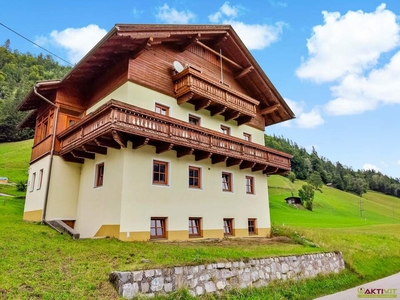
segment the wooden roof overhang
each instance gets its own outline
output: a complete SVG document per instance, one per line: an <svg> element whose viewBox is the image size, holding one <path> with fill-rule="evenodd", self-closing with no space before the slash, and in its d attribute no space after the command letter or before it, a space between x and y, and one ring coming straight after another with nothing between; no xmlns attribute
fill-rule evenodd
<svg viewBox="0 0 400 300"><path fill-rule="evenodd" d="M204 47L207 51L222 52L224 61L229 64L231 69L236 73L235 78L246 88L249 96L259 102L256 107L257 113L263 115L266 126L294 118L294 114L288 106L230 25L141 25L118 24L85 56L81 59L61 81L39 82L37 86L39 92L45 96L61 86L76 86L82 91L86 90L99 74L106 72L119 61L137 58L144 51L153 45L164 43L172 43L184 51L194 43ZM40 104L39 97L31 91L19 106L19 110L26 110L37 109ZM249 116L241 111L239 116Z"/></svg>
<svg viewBox="0 0 400 300"><path fill-rule="evenodd" d="M213 164L223 162L228 166L238 166L242 169L249 168L253 171L261 171L265 174L285 173L290 171L290 163L291 155L263 146L185 122L144 109L115 100L111 100L83 119L61 133L57 136L60 141L60 155L67 161L83 163L85 159L95 159L95 153L106 154L108 148L120 149L128 147L128 141L132 141L132 148L136 149L145 145L151 145L155 147L158 154L172 150L176 151L177 158L187 155L194 155L196 161L210 158Z"/></svg>

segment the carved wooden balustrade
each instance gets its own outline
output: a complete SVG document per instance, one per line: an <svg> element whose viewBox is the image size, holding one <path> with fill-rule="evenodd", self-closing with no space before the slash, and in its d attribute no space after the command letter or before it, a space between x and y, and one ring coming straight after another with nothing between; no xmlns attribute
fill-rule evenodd
<svg viewBox="0 0 400 300"><path fill-rule="evenodd" d="M246 123L256 116L256 109L259 101L239 92L236 91L223 84L209 78L193 68L188 67L179 73L173 76L174 90L178 103L181 104L187 102L194 104L197 110L204 108L210 110L212 115L216 114L220 114L224 115L226 120L236 119L240 125Z"/></svg>
<svg viewBox="0 0 400 300"><path fill-rule="evenodd" d="M269 169L269 173L289 171L291 155L260 145L185 122L144 109L117 101L111 100L96 111L58 135L61 142L60 154L64 156L72 152L85 150L85 145L99 145L98 138L109 138L114 144L113 148L126 147L126 141L131 140L134 148L147 144L156 146L156 152L160 153L170 150L176 150L178 157L189 154L194 154L197 160L211 158L212 163L226 162L227 166L238 165L242 168L250 168L254 171ZM93 158L88 155L81 158Z"/></svg>

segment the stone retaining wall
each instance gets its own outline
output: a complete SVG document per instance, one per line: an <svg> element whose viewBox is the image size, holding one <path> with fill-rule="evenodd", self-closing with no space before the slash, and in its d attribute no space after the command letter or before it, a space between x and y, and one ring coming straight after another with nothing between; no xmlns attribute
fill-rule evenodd
<svg viewBox="0 0 400 300"><path fill-rule="evenodd" d="M110 274L110 281L121 296L127 299L131 299L139 294L155 295L153 293L168 293L184 287L188 289L193 296L201 295L205 293L220 291L225 289L242 288L251 286L258 287L267 285L271 280L285 280L290 279L295 280L314 277L319 274L337 273L345 267L341 252L335 252L333 253L325 253L258 259L251 259L247 261L223 262L211 264L203 265L179 267L126 272L119 272L115 271Z"/></svg>

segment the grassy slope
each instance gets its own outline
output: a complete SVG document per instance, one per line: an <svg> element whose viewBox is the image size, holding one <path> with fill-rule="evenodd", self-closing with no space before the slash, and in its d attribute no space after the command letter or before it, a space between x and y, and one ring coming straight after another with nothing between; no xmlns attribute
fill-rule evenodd
<svg viewBox="0 0 400 300"><path fill-rule="evenodd" d="M0 177L8 177L10 183L16 183L20 181L26 182L28 178L29 159L32 148L33 140L27 140L13 143L4 143L0 144ZM4 193L18 196L22 196L26 193L16 192L15 186L5 185L0 185L0 193Z"/></svg>
<svg viewBox="0 0 400 300"><path fill-rule="evenodd" d="M176 265L204 263L224 259L234 259L296 253L306 253L324 250L342 250L348 269L339 276L335 275L297 283L275 283L266 288L233 291L214 298L293 299L310 299L400 271L400 199L373 192L369 192L363 196L365 218L360 219L359 208L359 197L330 188L323 188L322 193L316 192L313 212L291 207L284 202L284 198L291 195L292 190L296 196L303 182L297 181L294 185L282 176L269 176L271 217L275 232L291 235L295 231L321 245L319 249L290 244L255 244L244 243L231 244L223 242L213 243L124 243L113 239L72 241L69 237L60 235L45 226L22 222L23 201L3 198L0 204L0 271L0 295L11 298L73 299L101 298L108 299L116 298L115 293L107 281L109 272L115 269L124 270ZM0 144L0 176L7 176L12 181L25 180L32 140L18 143ZM171 300L180 297L184 300L188 295L171 295ZM150 259L150 263L143 262L141 258Z"/></svg>

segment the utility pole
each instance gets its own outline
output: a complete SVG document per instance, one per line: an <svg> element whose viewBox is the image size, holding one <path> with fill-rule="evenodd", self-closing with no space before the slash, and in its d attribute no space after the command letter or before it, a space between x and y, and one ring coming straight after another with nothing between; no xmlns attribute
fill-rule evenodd
<svg viewBox="0 0 400 300"><path fill-rule="evenodd" d="M359 201L360 207L360 218L363 218L363 211L362 204L365 202L363 202L361 197Z"/></svg>

